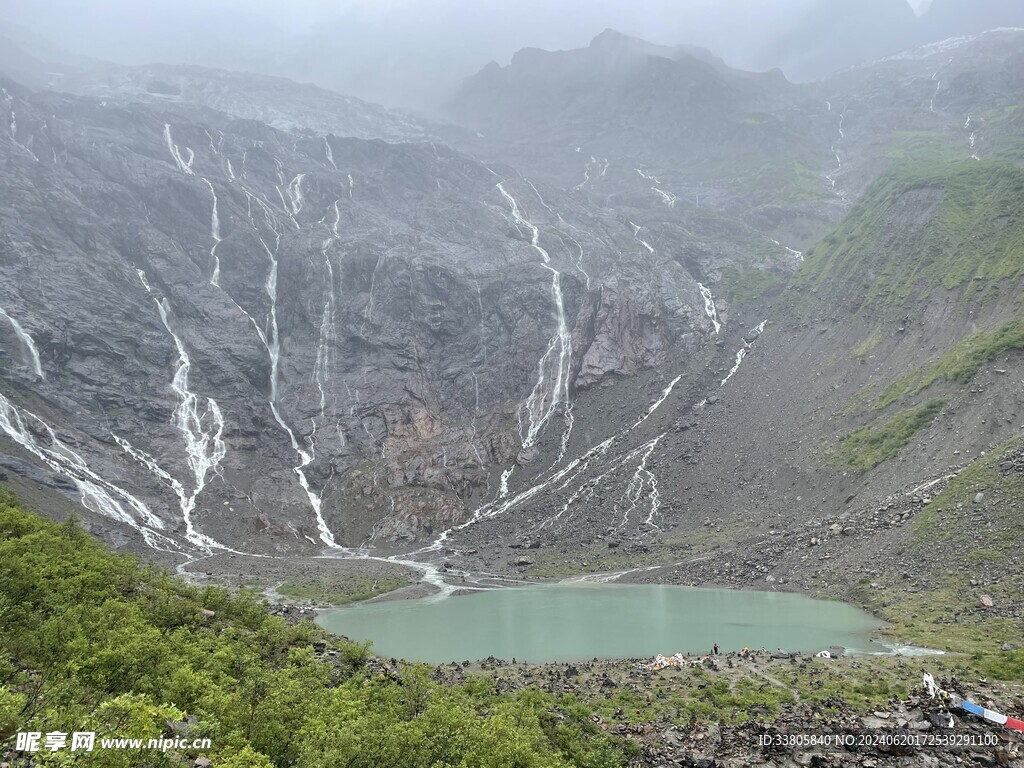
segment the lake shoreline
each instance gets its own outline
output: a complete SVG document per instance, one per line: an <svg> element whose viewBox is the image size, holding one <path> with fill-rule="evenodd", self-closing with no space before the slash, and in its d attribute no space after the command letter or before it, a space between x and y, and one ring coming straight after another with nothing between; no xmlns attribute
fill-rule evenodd
<svg viewBox="0 0 1024 768"><path fill-rule="evenodd" d="M534 583L511 589L480 590L462 599L376 600L318 612L316 622L326 630L358 641L371 640L380 654L433 663L489 657L527 659L537 663L605 658L636 658L680 651L693 655L711 651L715 642L724 650L739 651L741 647L797 650L807 653L838 647L868 650L882 622L854 606L837 601L821 601L794 593L745 590L714 590L686 586L577 582Z"/></svg>

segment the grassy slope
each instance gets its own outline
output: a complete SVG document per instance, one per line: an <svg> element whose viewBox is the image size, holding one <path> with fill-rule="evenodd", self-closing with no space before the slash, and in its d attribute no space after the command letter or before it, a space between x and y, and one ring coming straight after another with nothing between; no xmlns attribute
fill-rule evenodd
<svg viewBox="0 0 1024 768"><path fill-rule="evenodd" d="M936 288L964 288L971 280L980 284L964 291L969 296L978 292L983 284L1024 276L1024 171L1012 162L963 160L952 162L903 162L872 184L839 226L812 249L791 283L793 287L858 292L867 306L876 303L890 304L928 298ZM903 232L894 213L904 195L920 190L933 190L941 196L931 221L922 233Z"/></svg>
<svg viewBox="0 0 1024 768"><path fill-rule="evenodd" d="M1018 288L1024 273L1024 172L1014 162L953 160L925 136L893 156L899 163L872 185L836 229L810 250L785 295L797 313L838 302L863 316L881 319L850 352L853 361L864 361L896 326L892 321L948 291L966 320L969 310L996 304L1011 319L968 333L971 323L962 323L965 335L931 360L880 388L865 388L848 403L842 414L868 425L842 437L830 452L831 461L865 472L896 454L939 413L942 398L969 384L985 364L1024 347L1024 310ZM1008 444L973 463L917 516L905 557L920 565L915 575L928 574L925 588L908 587L897 573L859 581L846 596L892 623L886 633L895 640L967 653L976 673L1004 679L1024 679L1024 651L1001 651L1002 643L1020 644L1024 633L1024 586L1020 556L1024 535L1024 479L998 471L1000 460L1015 444ZM978 605L981 592L993 596L997 608L988 611ZM995 504L976 507L972 501L979 491ZM915 202L901 211L907 193L917 193ZM921 226L924 207L930 205L931 218Z"/></svg>
<svg viewBox="0 0 1024 768"><path fill-rule="evenodd" d="M978 332L967 336L938 358L935 362L912 371L891 384L883 390L873 407L882 409L893 403L921 393L933 384L940 381L954 382L962 386L969 383L985 363L1011 350L1024 350L1024 321L1014 320L992 330Z"/></svg>
<svg viewBox="0 0 1024 768"><path fill-rule="evenodd" d="M1019 294L1001 296L1024 276L1024 170L1007 161L950 160L940 152L908 151L894 168L873 183L836 229L808 252L806 260L791 281L785 296L798 312L817 301L838 302L866 316L913 314L940 292L955 292L961 307L974 307L990 302L1006 303L1020 318L966 336L935 359L892 382L879 393L866 390L854 397L843 411L848 416L886 410L867 425L844 435L830 452L830 460L864 472L897 455L921 428L928 426L941 410L941 399L918 400L937 384L967 385L985 363L1010 350L1024 349L1024 311ZM886 335L877 327L851 353L853 359L863 361Z"/></svg>
<svg viewBox="0 0 1024 768"><path fill-rule="evenodd" d="M843 463L858 471L866 471L895 456L912 440L917 431L930 425L945 404L945 400L937 399L928 401L922 405L901 411L889 418L880 420L847 435L840 440L838 448L831 457L833 463Z"/></svg>
<svg viewBox="0 0 1024 768"><path fill-rule="evenodd" d="M928 576L929 590L914 593L895 584L872 586L867 578L857 585L852 596L894 625L892 634L929 647L941 647L970 654L977 669L984 674L1005 679L1024 679L1024 651L1001 652L1003 642L1020 646L1024 633L1024 582L1021 545L1024 541L1024 476L1015 471L1003 471L1000 466L1024 447L1024 438L1016 438L973 462L922 510L913 523L907 554L921 564L920 571ZM988 610L978 603L983 593L992 597L996 606ZM975 501L979 493L983 494L980 503Z"/></svg>
<svg viewBox="0 0 1024 768"><path fill-rule="evenodd" d="M428 678L428 668L412 665L402 668L400 681L366 669L367 648L327 635L312 624L288 625L250 595L231 596L221 588L196 589L161 570L109 552L73 524L57 524L30 514L6 496L0 498L0 744L19 731L97 731L97 737L158 738L173 736L212 739L209 755L220 768L318 767L399 765L428 767L437 765L550 767L575 765L599 768L625 765L629 745L598 730L584 710L564 708L559 699L535 690L498 694L492 681L477 678L459 686L439 686ZM99 751L78 759L75 765L129 766L140 765L140 753ZM197 753L187 750L180 754L145 751L145 764L154 767L188 765ZM38 756L34 765L66 765L67 753ZM314 653L314 643L331 652L322 660Z"/></svg>

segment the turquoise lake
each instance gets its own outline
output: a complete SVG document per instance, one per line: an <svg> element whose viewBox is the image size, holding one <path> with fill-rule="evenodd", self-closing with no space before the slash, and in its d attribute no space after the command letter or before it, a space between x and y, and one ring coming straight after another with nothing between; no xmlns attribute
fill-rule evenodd
<svg viewBox="0 0 1024 768"><path fill-rule="evenodd" d="M497 589L444 599L396 600L360 604L324 612L316 621L327 630L360 641L371 640L376 654L432 663L482 659L488 657L534 662L569 661L602 658L650 657L660 653L706 653L716 641L724 653L742 648L815 652L834 646L864 650L873 648L869 637L882 623L862 610L840 602L817 600L789 593L689 588L680 586L561 583Z"/></svg>

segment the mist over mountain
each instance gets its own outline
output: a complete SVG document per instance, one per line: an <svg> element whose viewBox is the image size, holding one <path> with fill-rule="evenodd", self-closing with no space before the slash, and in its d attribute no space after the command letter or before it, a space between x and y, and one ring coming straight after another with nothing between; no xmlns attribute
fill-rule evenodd
<svg viewBox="0 0 1024 768"><path fill-rule="evenodd" d="M842 2L835 0L818 0L806 10L795 25L775 36L774 45L746 63L762 68L778 66L792 78L801 81L818 79L834 72L918 46L958 36L971 35L994 28L1024 26L1024 6L1009 0L984 0L968 3L957 0L934 0L923 13L917 14L902 0L866 0L855 2Z"/></svg>
<svg viewBox="0 0 1024 768"><path fill-rule="evenodd" d="M75 6L16 1L0 34L0 484L63 526L40 523L0 497L0 547L21 565L0 587L0 626L21 622L19 646L1 649L0 734L40 726L34 665L64 664L58 652L37 659L27 638L60 638L80 583L55 597L44 545L90 576L146 636L222 637L241 652L257 643L269 666L248 680L184 670L138 694L135 676L90 668L92 632L82 628L67 674L103 689L60 687L81 713L108 694L145 712L149 730L229 734L226 765L402 764L403 744L445 737L421 764L486 765L444 709L534 729L514 754L555 756L519 765L714 765L724 750L735 765L761 765L780 756L755 740L774 722L796 733L816 725L947 733L950 702L913 691L931 665L984 686L998 714L1021 700L1000 682L1023 678L1024 588L1024 28L1017 3L888 0L630 4L298 3ZM885 621L886 651L917 658L797 659L788 652L682 662L668 676L633 660L618 669L590 665L588 646L557 669L464 660L423 672L343 646L344 658L300 619L308 609L386 594L425 609L467 593L556 580L744 588L773 621L782 591L848 602ZM81 527L109 545L207 586L257 589L271 601L304 600L267 624L250 597L188 588L79 546ZM1006 740L937 752L849 754L863 765L1020 764L1019 744ZM301 763L276 724L282 711L310 726ZM573 735L581 728L609 742L586 754ZM219 711L193 723L183 714L215 697ZM341 721L356 710L368 714L356 741ZM231 687L231 696L204 696L213 677ZM840 764L808 751L792 764ZM554 616L526 634L550 636ZM485 635L472 617L460 631Z"/></svg>
<svg viewBox="0 0 1024 768"><path fill-rule="evenodd" d="M103 0L103 10L51 0L9 0L0 19L8 22L0 31L44 60L55 58L27 43L24 27L42 33L52 54L53 44L74 54L126 64L181 63L287 77L367 100L437 115L437 107L451 98L461 81L494 60L504 64L521 48L556 50L583 47L606 27L669 47L685 43L708 48L735 68L761 70L781 68L790 80L804 81L925 43L1002 26L1024 26L1024 9L1012 0L936 0L921 17L903 0L779 0L769 3L740 0L726 2L646 0L629 9L610 0L587 2L464 3L457 0L426 4L405 0L377 3L273 2L259 5L259 10L237 3L157 2L141 7L118 0Z"/></svg>

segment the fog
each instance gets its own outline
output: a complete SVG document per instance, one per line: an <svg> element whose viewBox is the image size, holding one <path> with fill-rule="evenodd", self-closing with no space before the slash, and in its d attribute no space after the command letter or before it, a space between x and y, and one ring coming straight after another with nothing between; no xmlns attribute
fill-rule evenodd
<svg viewBox="0 0 1024 768"><path fill-rule="evenodd" d="M462 80L493 60L505 64L520 47L560 49L584 46L606 27L662 44L690 43L706 47L735 67L758 70L779 66L791 79L807 79L941 35L977 31L968 27L992 23L1013 24L1015 0L804 0L509 0L266 0L257 3L238 0L96 0L86 3L63 0L4 0L0 10L2 20L31 30L71 53L126 64L160 62L196 64L287 76L390 105L430 111L446 100ZM940 3L946 16L954 5L966 18L926 32L919 28Z"/></svg>

